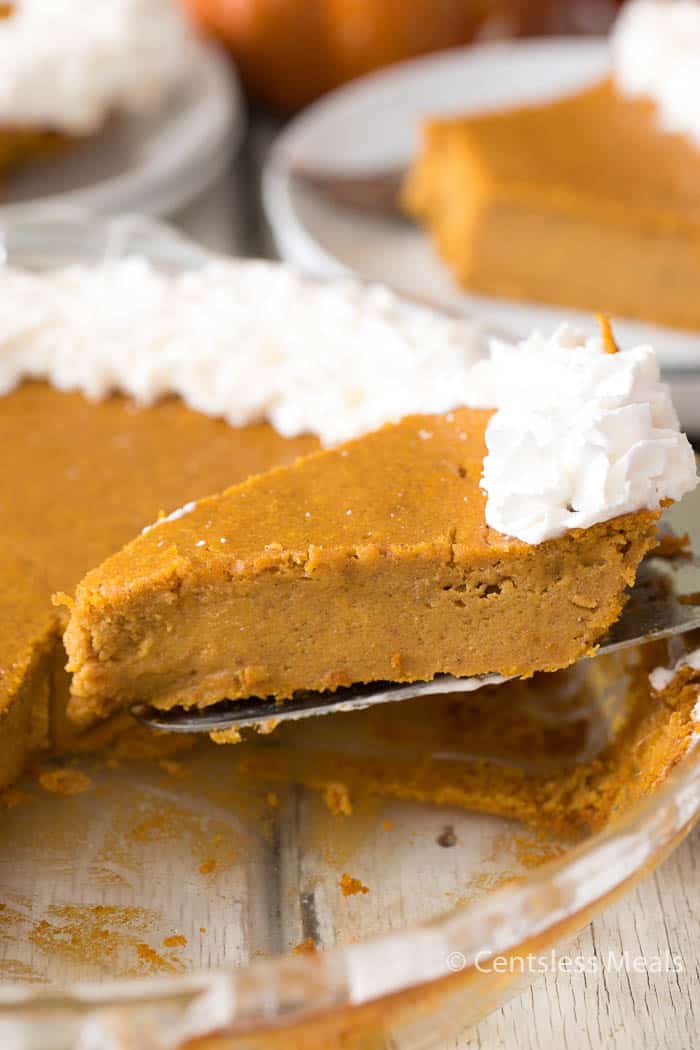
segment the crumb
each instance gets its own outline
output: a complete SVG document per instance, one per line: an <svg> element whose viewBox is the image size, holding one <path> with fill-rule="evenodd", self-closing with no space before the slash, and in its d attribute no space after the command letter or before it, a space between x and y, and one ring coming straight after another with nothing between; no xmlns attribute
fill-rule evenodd
<svg viewBox="0 0 700 1050"><path fill-rule="evenodd" d="M363 884L360 879L353 877L345 872L341 877L339 885L344 896L351 896L361 894L367 894L369 891L368 887Z"/></svg>
<svg viewBox="0 0 700 1050"><path fill-rule="evenodd" d="M174 934L163 939L163 946L170 948L184 946L187 944L187 938L182 934Z"/></svg>
<svg viewBox="0 0 700 1050"><path fill-rule="evenodd" d="M347 786L340 782L329 782L325 787L323 796L325 804L329 811L334 815L342 815L349 816L352 812L352 805Z"/></svg>
<svg viewBox="0 0 700 1050"><path fill-rule="evenodd" d="M311 937L307 937L306 939L292 948L292 954L314 954L317 950L315 943Z"/></svg>
<svg viewBox="0 0 700 1050"><path fill-rule="evenodd" d="M139 959L152 965L172 972L173 967L168 962L165 958L147 944L142 942L136 944L136 948Z"/></svg>
<svg viewBox="0 0 700 1050"><path fill-rule="evenodd" d="M383 831L391 831L393 828L393 823L390 819L386 819L382 821L381 827Z"/></svg>
<svg viewBox="0 0 700 1050"><path fill-rule="evenodd" d="M213 858L209 858L203 862L199 866L199 872L204 875L213 873L216 869L217 865L217 861Z"/></svg>
<svg viewBox="0 0 700 1050"><path fill-rule="evenodd" d="M697 606L700 605L700 591L696 591L684 595L680 595L677 600L681 604L693 606Z"/></svg>
<svg viewBox="0 0 700 1050"><path fill-rule="evenodd" d="M38 778L39 782L44 789L55 794L66 796L71 796L87 792L93 788L93 782L89 776L77 769L60 768L42 771Z"/></svg>
<svg viewBox="0 0 700 1050"><path fill-rule="evenodd" d="M234 726L230 728L209 733L209 735L212 741L217 744L240 743L242 738L240 729Z"/></svg>
<svg viewBox="0 0 700 1050"><path fill-rule="evenodd" d="M268 792L266 799L266 804L272 808L276 808L279 806L280 802L278 795L274 792Z"/></svg>
<svg viewBox="0 0 700 1050"><path fill-rule="evenodd" d="M207 931L207 927L203 926L200 926L199 928L199 932L202 934L206 933Z"/></svg>

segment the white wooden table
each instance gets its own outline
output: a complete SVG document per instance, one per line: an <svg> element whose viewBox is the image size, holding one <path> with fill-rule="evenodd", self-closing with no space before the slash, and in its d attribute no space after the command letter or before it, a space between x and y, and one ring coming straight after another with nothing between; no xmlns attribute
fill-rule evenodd
<svg viewBox="0 0 700 1050"><path fill-rule="evenodd" d="M679 974L645 974L625 971L570 975L558 971L539 978L530 989L450 1044L444 1050L614 1050L693 1050L700 1045L700 826L657 871L588 927L570 947L570 955L606 960L609 954L651 957L680 955L682 970ZM258 178L261 162L275 128L267 121L254 120L245 150L234 163L228 176L205 200L190 206L176 221L187 232L215 250L242 255L273 256L272 242L260 213Z"/></svg>
<svg viewBox="0 0 700 1050"><path fill-rule="evenodd" d="M681 957L682 971L676 975L605 971L601 974L568 976L558 972L537 980L530 989L487 1018L477 1028L457 1039L450 1050L516 1050L632 1050L690 1050L700 1044L700 826L680 848L654 873L584 930L571 946L569 955L606 960L609 952L649 958L667 953Z"/></svg>

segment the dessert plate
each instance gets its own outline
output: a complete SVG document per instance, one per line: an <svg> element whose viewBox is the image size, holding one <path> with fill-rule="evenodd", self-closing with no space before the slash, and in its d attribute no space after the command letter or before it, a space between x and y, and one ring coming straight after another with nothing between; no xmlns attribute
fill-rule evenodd
<svg viewBox="0 0 700 1050"><path fill-rule="evenodd" d="M566 319L578 323L584 331L593 331L595 323L589 314L568 309L467 294L455 285L448 271L434 253L427 235L418 227L334 206L292 177L293 168L350 175L406 167L417 148L419 123L429 115L462 113L544 100L579 90L605 75L608 69L607 45L603 40L559 39L486 44L410 61L359 80L326 96L290 123L274 143L263 176L264 204L281 257L320 275L336 275L350 271L391 285L401 292L453 310L474 314L486 324L521 336L536 328L549 330ZM616 331L623 345L650 341L656 348L684 427L700 434L700 332L688 333L616 318Z"/></svg>
<svg viewBox="0 0 700 1050"><path fill-rule="evenodd" d="M0 193L0 222L44 215L89 212L93 214L114 214L124 210L156 215L170 214L200 194L221 174L241 139L245 124L242 96L231 61L213 45L201 43L196 48L193 70L177 92L157 112L144 116L126 116L112 121L100 133L44 163L36 163L14 176Z"/></svg>

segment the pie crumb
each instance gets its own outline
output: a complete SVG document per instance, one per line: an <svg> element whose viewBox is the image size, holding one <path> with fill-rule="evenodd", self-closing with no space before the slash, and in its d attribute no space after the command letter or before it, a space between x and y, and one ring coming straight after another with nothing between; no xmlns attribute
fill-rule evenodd
<svg viewBox="0 0 700 1050"><path fill-rule="evenodd" d="M169 948L185 946L187 943L187 938L182 934L176 934L163 938L163 946Z"/></svg>
<svg viewBox="0 0 700 1050"><path fill-rule="evenodd" d="M314 954L317 950L315 943L311 937L307 937L307 938L292 948L292 954Z"/></svg>
<svg viewBox="0 0 700 1050"><path fill-rule="evenodd" d="M341 877L339 884L342 892L345 897L361 894L367 894L369 891L368 887L363 884L361 880L352 876L345 872Z"/></svg>
<svg viewBox="0 0 700 1050"><path fill-rule="evenodd" d="M65 796L71 796L81 794L91 790L94 786L92 779L80 770L67 768L60 768L42 771L38 778L39 782L44 789L52 793Z"/></svg>

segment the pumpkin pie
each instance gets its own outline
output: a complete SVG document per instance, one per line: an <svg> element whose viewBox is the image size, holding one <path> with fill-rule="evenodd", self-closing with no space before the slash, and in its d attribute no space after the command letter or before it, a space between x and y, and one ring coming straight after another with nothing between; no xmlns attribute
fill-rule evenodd
<svg viewBox="0 0 700 1050"><path fill-rule="evenodd" d="M423 680L443 672L466 677L490 672L525 676L566 666L588 652L618 616L640 560L654 543L658 512L643 509L532 546L487 527L481 481L489 410L464 409L441 415L409 417L333 449L317 452L182 508L153 525L85 577L77 589L64 639L73 677L70 713L81 725L102 718L135 700L159 706L197 706L254 695L286 699L299 690L332 690L355 682Z"/></svg>
<svg viewBox="0 0 700 1050"><path fill-rule="evenodd" d="M690 138L664 130L652 99L622 94L609 79L569 98L456 119L430 120L424 128L422 149L402 190L405 209L425 224L439 253L463 288L497 296L590 309L685 329L700 330L700 150Z"/></svg>
<svg viewBox="0 0 700 1050"><path fill-rule="evenodd" d="M66 657L62 642L63 613L51 605L51 596L57 589L72 590L88 570L110 554L160 511L288 461L317 447L315 438L284 439L265 424L235 429L223 422L191 411L175 398L141 410L131 400L115 396L95 405L79 394L62 393L44 383L29 382L0 398L0 445L10 453L0 456L0 491L13 497L0 500L0 735L0 785L14 779L34 752L65 739L68 727L63 714L68 698L68 678L64 670Z"/></svg>

